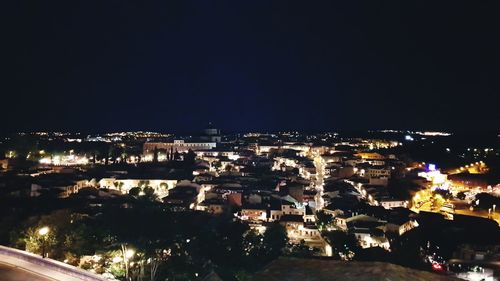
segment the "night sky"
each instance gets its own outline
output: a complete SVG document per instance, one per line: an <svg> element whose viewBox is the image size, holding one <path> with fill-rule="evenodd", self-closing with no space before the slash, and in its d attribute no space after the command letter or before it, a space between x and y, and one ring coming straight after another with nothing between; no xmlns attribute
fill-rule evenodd
<svg viewBox="0 0 500 281"><path fill-rule="evenodd" d="M2 54L1 109L3 132L34 130L81 131L150 130L169 132L186 132L198 130L210 121L225 131L278 130L382 129L391 128L414 129L481 130L499 129L500 113L500 1L334 1L211 1L132 1L110 1L15 1L2 8L2 35L0 50Z"/></svg>

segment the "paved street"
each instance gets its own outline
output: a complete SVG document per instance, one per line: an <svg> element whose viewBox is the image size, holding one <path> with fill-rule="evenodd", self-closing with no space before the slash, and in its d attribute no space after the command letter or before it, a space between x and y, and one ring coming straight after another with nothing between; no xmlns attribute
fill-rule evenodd
<svg viewBox="0 0 500 281"><path fill-rule="evenodd" d="M32 263L13 257L0 254L0 281L49 281L47 280L56 281L82 281L82 279L74 277L68 275L54 270L44 266Z"/></svg>
<svg viewBox="0 0 500 281"><path fill-rule="evenodd" d="M27 271L27 270L12 266L8 264L5 264L0 262L0 281L54 281L55 279L48 278L32 272Z"/></svg>
<svg viewBox="0 0 500 281"><path fill-rule="evenodd" d="M324 178L325 165L320 156L319 155L314 157L313 161L316 169L316 180L315 184L317 193L316 198L316 210L320 210L324 208L324 200L322 196L323 196Z"/></svg>
<svg viewBox="0 0 500 281"><path fill-rule="evenodd" d="M458 214L472 216L487 218L491 218L500 224L500 214L498 210L494 213L489 214L487 211L481 210L477 210L471 211L466 203L462 201L456 200L452 200L451 202L455 207L455 214ZM412 210L416 212L422 211L431 212L442 213L438 207L431 208L431 204L430 201L425 201L419 208L413 207Z"/></svg>

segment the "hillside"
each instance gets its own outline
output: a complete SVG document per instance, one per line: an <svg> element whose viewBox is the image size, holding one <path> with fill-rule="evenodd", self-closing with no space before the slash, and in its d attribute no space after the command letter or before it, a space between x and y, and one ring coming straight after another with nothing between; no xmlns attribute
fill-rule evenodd
<svg viewBox="0 0 500 281"><path fill-rule="evenodd" d="M426 281L430 280L437 281L457 281L462 279L454 278L423 271L415 270L392 264L380 262L346 262L329 260L307 259L281 258L274 261L263 270L255 275L252 280L255 281L275 281L279 280L298 281L325 281L329 280L334 281L365 281L397 281L401 280L422 281Z"/></svg>

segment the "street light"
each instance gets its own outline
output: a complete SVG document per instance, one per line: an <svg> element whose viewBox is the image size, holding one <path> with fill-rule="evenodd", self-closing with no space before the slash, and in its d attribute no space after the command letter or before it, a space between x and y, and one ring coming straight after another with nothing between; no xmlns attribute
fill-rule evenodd
<svg viewBox="0 0 500 281"><path fill-rule="evenodd" d="M125 254L125 257L128 259L132 258L135 253L135 251L131 249L128 249Z"/></svg>
<svg viewBox="0 0 500 281"><path fill-rule="evenodd" d="M414 197L414 200L417 201L421 199L420 194L418 193L416 193Z"/></svg>
<svg viewBox="0 0 500 281"><path fill-rule="evenodd" d="M39 235L42 237L42 258L45 258L46 254L46 247L47 235L50 231L49 227L45 226L38 230Z"/></svg>
<svg viewBox="0 0 500 281"><path fill-rule="evenodd" d="M39 231L38 231L41 236L44 236L48 234L50 230L49 227L46 226L41 228L40 227Z"/></svg>

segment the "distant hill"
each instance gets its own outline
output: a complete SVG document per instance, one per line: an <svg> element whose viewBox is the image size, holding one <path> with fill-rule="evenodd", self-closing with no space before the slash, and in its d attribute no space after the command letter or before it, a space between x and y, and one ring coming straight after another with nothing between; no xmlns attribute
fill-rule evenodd
<svg viewBox="0 0 500 281"><path fill-rule="evenodd" d="M401 280L418 281L457 281L462 280L455 278L418 270L411 269L389 263L377 262L346 262L329 260L311 259L285 258L281 258L272 262L263 270L255 274L251 280L254 281L275 281L279 280L296 281L360 281L397 281Z"/></svg>

